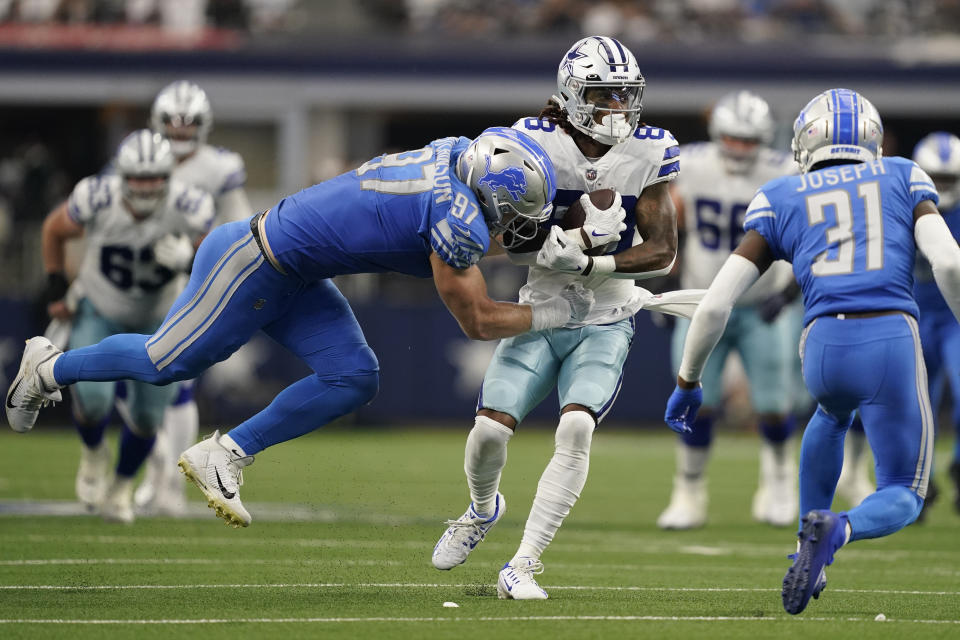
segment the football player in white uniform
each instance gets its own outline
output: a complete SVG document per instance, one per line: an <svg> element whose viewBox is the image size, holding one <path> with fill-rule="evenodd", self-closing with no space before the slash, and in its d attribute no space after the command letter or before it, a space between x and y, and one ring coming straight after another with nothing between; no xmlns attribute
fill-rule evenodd
<svg viewBox="0 0 960 640"><path fill-rule="evenodd" d="M158 326L184 283L177 275L189 269L196 245L211 226L214 212L210 194L171 178L175 159L168 141L146 128L128 135L117 150L116 173L86 177L76 185L69 199L50 213L42 226L43 258L49 282L45 296L51 318L73 319L69 343L71 349L93 344L119 332L151 332ZM76 483L77 497L91 509L98 509L107 521L133 522L133 476L149 453L165 409L176 390L175 384L161 387L130 381L123 413L124 426L115 474L111 483L110 464L112 457L102 437L115 403L115 383L85 382L72 387L72 411L84 445ZM68 285L64 273L66 240L83 236L87 245L76 280L80 296L73 312L66 301Z"/></svg>
<svg viewBox="0 0 960 640"><path fill-rule="evenodd" d="M215 226L247 218L253 213L245 191L246 173L244 161L238 153L208 144L207 139L213 124L213 112L205 91L195 83L179 80L165 87L157 95L152 106L150 118L150 127L168 139L176 160L173 177L182 182L202 188L213 196L216 211ZM176 397L166 413L154 448L149 457L145 476L135 494L135 503L141 512L174 515L182 513L186 504L185 485L177 467L179 453L196 443L199 427L199 413L193 394L193 381L180 383Z"/></svg>
<svg viewBox="0 0 960 640"><path fill-rule="evenodd" d="M670 504L657 520L659 528L686 529L702 526L706 521L708 500L705 473L713 436L713 423L723 403L721 377L729 354L735 350L741 358L750 387L751 404L758 417L762 439L759 487L754 496L752 510L753 519L779 526L795 525L797 514L796 464L789 442L795 426L791 413L792 352L796 350L786 313L767 323L759 306L794 281L789 264L778 261L737 303L722 339L706 366L703 404L692 432L678 439L677 466ZM757 188L771 179L797 172L789 154L768 148L774 137L774 123L767 101L750 91L736 91L719 99L711 113L708 125L711 141L684 145L681 150L684 158L684 173L672 186L681 228L685 232L679 276L683 287L707 287L743 236L742 220ZM674 375L678 369L689 320L679 319L675 327L672 346Z"/></svg>
<svg viewBox="0 0 960 640"><path fill-rule="evenodd" d="M598 422L608 413L620 389L622 369L634 332L633 315L653 296L633 281L669 272L676 255L676 216L667 186L679 170L678 144L668 130L638 124L644 81L632 52L610 37L589 37L577 42L563 57L557 76L559 94L553 97L538 117L523 118L514 125L542 145L554 163L557 181L554 223L579 199L586 212L584 227L566 233L555 225L541 231L546 238L539 252L505 244L514 263L531 265L527 283L520 291L520 301L528 303L551 297L572 282L580 282L595 293L595 305L585 320L501 341L485 375L474 425L466 442L465 471L472 502L459 520L453 520L434 548L432 562L437 569L450 569L461 563L505 512L505 501L498 488L508 442L518 424L556 386L559 392L560 416L555 438L555 451L540 480L520 546L499 573L498 593L501 598L526 599L548 598L533 577L544 569L539 558L578 498L587 477L591 439ZM606 187L620 192L608 210L598 210L584 194ZM595 246L609 249L602 255L584 255Z"/></svg>

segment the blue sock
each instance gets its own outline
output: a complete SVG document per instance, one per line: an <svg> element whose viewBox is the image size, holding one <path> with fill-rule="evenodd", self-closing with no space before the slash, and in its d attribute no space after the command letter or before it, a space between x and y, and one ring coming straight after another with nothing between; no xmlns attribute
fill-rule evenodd
<svg viewBox="0 0 960 640"><path fill-rule="evenodd" d="M79 435L86 446L92 449L97 447L103 441L105 430L109 422L109 415L96 424L92 425L86 424L82 424L74 418L74 424Z"/></svg>
<svg viewBox="0 0 960 640"><path fill-rule="evenodd" d="M847 512L852 530L851 541L885 536L897 531L913 522L919 514L924 501L915 493L902 485L891 485L879 490L865 499L856 507Z"/></svg>
<svg viewBox="0 0 960 640"><path fill-rule="evenodd" d="M777 444L784 442L792 435L796 427L796 420L793 415L789 415L779 422L760 421L759 426L759 430L762 437L770 443Z"/></svg>
<svg viewBox="0 0 960 640"><path fill-rule="evenodd" d="M230 437L249 455L254 455L270 446L304 435L356 409L371 400L377 392L379 376L376 371L329 379L322 379L315 375L304 378L286 388L263 410L229 432Z"/></svg>
<svg viewBox="0 0 960 640"><path fill-rule="evenodd" d="M120 454L116 469L117 476L130 477L134 476L151 451L155 441L155 434L145 438L133 432L125 425L122 431L120 446Z"/></svg>
<svg viewBox="0 0 960 640"><path fill-rule="evenodd" d="M801 516L814 509L830 510L837 482L842 468L844 439L850 423L848 418L842 423L835 417L824 411L822 407L818 407L805 429L801 444L799 475L799 511Z"/></svg>
<svg viewBox="0 0 960 640"><path fill-rule="evenodd" d="M713 429L714 419L712 415L706 416L698 415L693 424L692 433L680 435L681 440L687 445L693 447L709 447L712 442Z"/></svg>

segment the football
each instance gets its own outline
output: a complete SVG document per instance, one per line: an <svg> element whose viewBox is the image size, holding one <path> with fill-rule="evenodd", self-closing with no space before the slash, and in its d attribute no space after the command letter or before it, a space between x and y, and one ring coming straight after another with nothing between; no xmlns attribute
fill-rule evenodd
<svg viewBox="0 0 960 640"><path fill-rule="evenodd" d="M583 226L586 215L585 211L578 198L569 206L559 224L563 230L575 229ZM588 194L592 203L599 209L607 209L612 205L616 196L616 191L609 189L599 189ZM585 255L597 256L602 255L612 246L606 245L601 247L597 247L585 251Z"/></svg>

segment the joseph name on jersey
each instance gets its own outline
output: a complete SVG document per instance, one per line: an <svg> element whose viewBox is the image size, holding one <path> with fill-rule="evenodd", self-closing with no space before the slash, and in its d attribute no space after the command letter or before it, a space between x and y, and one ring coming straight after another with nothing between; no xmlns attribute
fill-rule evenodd
<svg viewBox="0 0 960 640"><path fill-rule="evenodd" d="M930 177L913 161L897 156L874 161L830 167L795 176L780 178L764 185L750 204L744 223L746 230L754 229L766 239L774 258L790 261L803 294L806 325L818 316L846 312L901 310L916 317L919 311L913 297L913 271L916 251L913 210L923 200L939 201L939 197Z"/></svg>
<svg viewBox="0 0 960 640"><path fill-rule="evenodd" d="M291 272L308 281L355 273L398 272L420 277L431 277L432 271L429 257L432 249L449 265L462 270L474 264L489 250L489 231L474 192L456 177L454 168L460 155L471 144L469 138L450 138L438 139L421 149L380 156L347 173L305 189L280 201L267 215L264 222L265 244L284 271ZM490 179L501 177L491 172Z"/></svg>
<svg viewBox="0 0 960 640"><path fill-rule="evenodd" d="M155 242L167 234L184 233L194 241L209 230L214 214L212 198L206 191L174 180L170 181L168 194L163 204L150 216L142 220L135 219L126 208L121 196L121 178L113 174L86 177L76 185L68 201L68 214L72 220L84 227L86 246L82 263L77 277L85 296L102 316L127 326L139 326L161 320L178 293L181 285L177 274L155 262L152 248Z"/></svg>
<svg viewBox="0 0 960 640"><path fill-rule="evenodd" d="M775 178L797 173L797 167L790 154L762 147L755 162L748 172L741 174L729 174L725 169L719 146L711 141L682 145L683 171L674 184L683 202L684 212L685 243L682 250L681 281L682 288L699 289L707 288L727 258L738 245L744 233L742 226L747 209L759 186ZM790 265L778 260L738 301L736 306L746 306L758 303L787 286L792 278Z"/></svg>
<svg viewBox="0 0 960 640"><path fill-rule="evenodd" d="M215 202L217 214L217 225L234 220L224 219L221 200L226 193L244 186L247 178L244 162L241 156L230 150L205 144L200 146L195 153L174 168L173 177L185 183L199 187L212 195ZM249 211L243 213L249 216Z"/></svg>
<svg viewBox="0 0 960 640"><path fill-rule="evenodd" d="M651 126L640 126L629 139L612 147L600 159L592 160L585 157L571 137L552 122L532 117L520 120L512 126L533 138L544 148L554 165L558 189L554 204L553 225L562 218L567 208L584 193L606 188L617 190L622 195L622 204L627 214L624 221L627 226L614 252L620 252L643 241L636 232L635 206L640 194L650 185L675 179L679 171L679 145L669 131ZM576 281L593 290L595 295L595 306L583 322L566 325L570 327L611 323L631 316L639 310L643 293L631 279L613 278L602 273L585 277L531 266L527 283L520 289L519 300L522 304L537 302L559 294L566 285Z"/></svg>

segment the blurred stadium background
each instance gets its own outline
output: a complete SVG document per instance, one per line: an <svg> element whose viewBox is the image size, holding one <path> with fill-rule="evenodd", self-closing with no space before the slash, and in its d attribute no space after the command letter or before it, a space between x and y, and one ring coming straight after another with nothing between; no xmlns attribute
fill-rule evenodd
<svg viewBox="0 0 960 640"><path fill-rule="evenodd" d="M916 140L933 129L960 131L960 3L953 0L653 0L645 2L606 0L317 0L0 0L0 327L0 387L15 373L23 339L42 330L46 320L36 302L44 280L39 249L40 224L80 178L101 170L125 133L146 124L148 108L158 88L181 77L198 82L210 95L216 120L210 141L241 152L248 166L248 192L257 210L271 206L279 197L340 173L384 151L417 147L445 134L473 136L489 125L509 125L521 116L535 114L555 89L556 62L571 42L588 33L618 36L634 50L647 81L644 120L671 130L682 144L706 138L704 113L718 96L737 88L750 88L769 100L780 119L779 147L787 148L792 118L808 98L831 86L847 86L868 96L881 111L888 131L885 153L909 155ZM339 279L383 365L380 397L350 419L365 423L428 421L466 427L492 344L467 342L434 293L432 283L399 276L366 276ZM201 420L204 425L232 425L265 405L278 389L303 374L297 363L263 339L205 376L200 385ZM670 388L668 334L642 314L623 393L609 419L612 423L657 423ZM513 298L525 272L493 259L484 266L494 297ZM47 424L67 424L63 406L40 417ZM548 400L533 417L552 420L556 405Z"/></svg>

